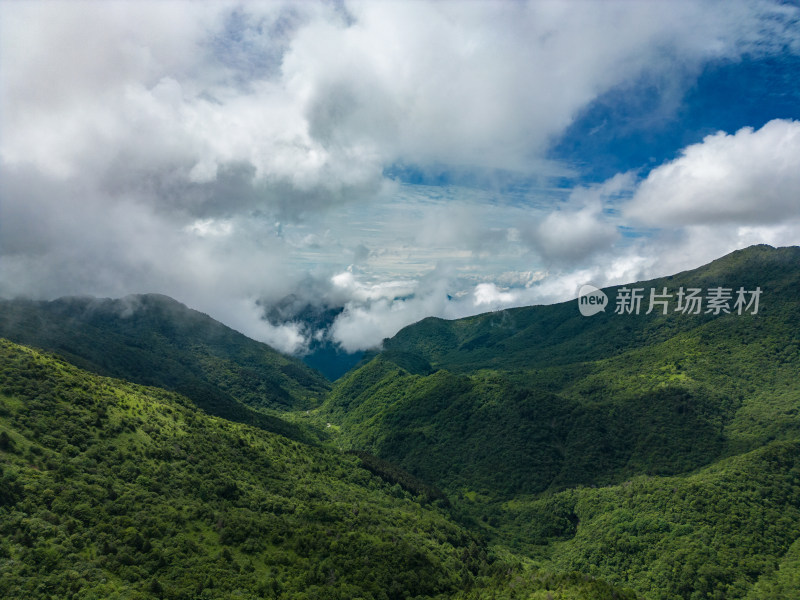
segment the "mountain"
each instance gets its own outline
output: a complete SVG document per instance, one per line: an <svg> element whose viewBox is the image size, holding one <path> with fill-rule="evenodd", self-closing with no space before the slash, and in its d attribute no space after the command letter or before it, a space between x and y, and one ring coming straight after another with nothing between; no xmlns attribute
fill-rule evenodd
<svg viewBox="0 0 800 600"><path fill-rule="evenodd" d="M283 355L166 296L149 294L128 296L117 300L85 297L62 298L54 301L0 300L0 336L16 342L55 352L73 364L98 374L116 377L142 384L162 387L179 392L210 413L308 441L318 434L278 418L281 411L313 408L327 395L329 384L323 376L298 360Z"/></svg>
<svg viewBox="0 0 800 600"><path fill-rule="evenodd" d="M427 319L408 327L384 343L384 351L337 381L319 413L336 428L336 444L369 452L444 490L456 507L497 544L506 545L553 568L581 570L633 588L649 598L744 597L770 582L792 580L779 564L796 564L796 544L800 544L799 486L797 457L800 444L800 249L756 246L729 255L700 268L672 276L602 290L610 300L606 311L583 317L577 301L502 311L454 321ZM707 303L697 315L676 311L679 290L699 289ZM642 289L644 300L640 314L618 314L612 309L625 290ZM673 294L666 315L660 308L647 314L650 288L658 295ZM713 310L717 287L730 290L729 312ZM740 287L748 303L759 289L759 310L734 307ZM677 562L659 561L658 555L672 552L681 557ZM777 529L759 526L777 518L781 524Z"/></svg>
<svg viewBox="0 0 800 600"><path fill-rule="evenodd" d="M0 340L0 597L264 598L496 600L519 599L797 599L800 586L800 249L755 246L674 276L590 291L601 311L583 317L581 301L500 311L454 321L428 319L404 329L332 385L309 369L165 297L145 296L120 300L64 299L53 303L3 302L1 329L58 353L63 358ZM210 407L258 427L195 410L211 397ZM641 310L622 310L633 292L642 294ZM692 294L703 303L700 311L684 311ZM137 385L119 378L156 383L173 391Z"/></svg>
<svg viewBox="0 0 800 600"><path fill-rule="evenodd" d="M797 270L800 263L800 247L775 248L760 245L734 252L703 267L674 275L628 285L645 289L641 314L622 317L610 309L588 318L581 315L574 301L551 305L502 310L453 321L430 317L405 328L384 343L384 349L419 355L435 367L457 372L467 372L486 368L509 369L525 369L575 363L607 358L635 348L665 341L679 333L692 330L715 319L718 315L709 314L691 315L674 312L677 300L674 296L681 286L706 289L721 286L735 291L742 286L747 290L762 289L760 314L774 314L775 310L797 300ZM659 293L666 287L673 297L669 315L663 316L660 305L649 315L645 315L650 288ZM614 286L604 290L609 298L615 298L622 286Z"/></svg>
<svg viewBox="0 0 800 600"><path fill-rule="evenodd" d="M450 518L445 501L415 489L413 478L372 458L294 442L284 437L198 412L189 400L175 393L90 374L50 355L0 339L0 598L134 598L143 599L243 598L399 600L403 598L512 598L520 591L560 590L570 598L635 598L634 594L587 575L549 573L487 554L486 543Z"/></svg>
<svg viewBox="0 0 800 600"><path fill-rule="evenodd" d="M520 498L504 505L497 515L507 535L528 546L529 554L542 554L542 540L553 540L546 549L551 568L558 570L581 570L593 576L624 583L649 598L742 598L785 599L796 598L800 590L797 567L800 544L800 441L773 441L751 452L725 459L685 476L663 477L638 476L620 484L596 489L576 488L533 499Z"/></svg>
<svg viewBox="0 0 800 600"><path fill-rule="evenodd" d="M575 301L548 306L515 309L454 321L428 319L406 328L385 343L385 351L339 380L321 410L325 417L341 427L344 442L402 465L421 477L454 490L464 487L499 494L534 493L576 485L611 484L636 474L673 475L701 467L725 455L755 448L771 439L793 438L800 430L791 410L796 398L796 375L800 370L800 248L775 249L758 246L675 276L630 285L641 289L730 287L762 290L759 313L731 314L613 314L610 310L590 317L581 316ZM613 298L622 286L604 291Z"/></svg>

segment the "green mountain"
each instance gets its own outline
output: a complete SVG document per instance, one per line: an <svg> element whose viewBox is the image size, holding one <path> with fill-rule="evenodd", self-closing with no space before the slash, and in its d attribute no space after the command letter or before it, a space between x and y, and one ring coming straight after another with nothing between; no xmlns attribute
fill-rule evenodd
<svg viewBox="0 0 800 600"><path fill-rule="evenodd" d="M488 556L485 542L449 518L446 499L429 497L411 476L372 457L301 444L281 436L198 412L189 400L172 392L90 374L52 356L0 339L0 598L160 599L282 598L293 599L513 598L520 589L535 593L555 590L563 598L635 598L596 578L572 574L559 575Z"/></svg>
<svg viewBox="0 0 800 600"><path fill-rule="evenodd" d="M534 493L571 486L611 484L637 474L669 475L687 472L725 456L757 447L772 439L794 439L800 432L795 412L798 396L796 377L800 369L800 248L773 249L757 247L728 256L700 269L635 285L644 289L706 288L719 285L763 290L758 314L728 314L613 314L611 310L589 317L580 316L576 300L556 305L515 309L450 322L428 319L407 328L385 344L386 351L338 381L321 412L341 428L344 442L402 465L423 478L454 490L464 487L494 494ZM613 298L619 287L605 290Z"/></svg>
<svg viewBox="0 0 800 600"><path fill-rule="evenodd" d="M678 275L606 289L607 310L582 317L578 301L495 312L455 321L427 319L405 329L331 386L315 372L165 297L143 296L120 300L64 299L50 303L0 302L0 335L55 352L64 359L0 340L0 598L431 598L456 600L557 599L797 599L800 589L800 249L755 246ZM614 308L633 289L642 293L641 310L619 315ZM690 290L698 290L705 304L696 315L681 311ZM669 309L648 311L651 290ZM712 307L727 292L726 311Z"/></svg>
<svg viewBox="0 0 800 600"><path fill-rule="evenodd" d="M632 349L666 341L681 332L690 331L717 318L712 314L691 315L674 312L677 299L673 298L669 315L662 315L660 305L649 315L645 315L651 287L659 294L665 287L674 295L681 286L706 289L721 286L736 290L741 286L747 290L762 289L760 314L772 316L797 300L798 266L800 262L800 247L775 248L761 245L734 252L703 267L670 276L627 285L644 289L641 315L617 316L611 308L589 318L580 315L575 301L549 305L504 310L453 321L429 318L405 328L384 343L384 349L418 355L435 367L457 372L468 372L480 369L529 369L604 359ZM604 289L609 298L615 298L623 285Z"/></svg>
<svg viewBox="0 0 800 600"><path fill-rule="evenodd" d="M455 321L428 319L408 327L386 342L382 353L338 381L319 413L335 425L340 446L368 451L439 487L492 539L555 568L582 570L631 587L649 598L745 597L765 581L786 576L779 568L783 556L792 565L792 544L799 540L797 451L800 438L800 249L759 246L736 252L699 269L626 286L643 290L644 300L640 314L616 314L612 308L625 285L604 290L612 305L589 318L580 314L577 301L497 312ZM701 289L704 296L719 287L731 289L730 312L690 314L676 311L678 290ZM761 290L759 311L734 309L737 289ZM650 289L674 294L667 314L647 312ZM664 552L677 552L681 560L657 561ZM679 574L665 575L682 560L686 568ZM780 528L757 528L779 518ZM614 501L629 508L611 511Z"/></svg>
<svg viewBox="0 0 800 600"><path fill-rule="evenodd" d="M88 298L64 298L49 302L21 300L0 300L0 336L19 343L55 352L73 364L92 372L176 391L188 397L209 413L308 441L317 435L280 419L279 411L313 408L325 397L330 385L324 377L298 360L282 355L265 344L257 342L166 296L150 294L131 296L119 300Z"/></svg>

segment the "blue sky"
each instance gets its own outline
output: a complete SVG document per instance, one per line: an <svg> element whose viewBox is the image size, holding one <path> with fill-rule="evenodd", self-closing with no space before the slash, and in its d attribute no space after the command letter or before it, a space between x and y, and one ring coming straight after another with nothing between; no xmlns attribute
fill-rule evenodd
<svg viewBox="0 0 800 600"><path fill-rule="evenodd" d="M759 128L772 119L800 119L800 87L796 84L800 71L800 56L787 52L776 55L744 56L739 61L723 60L711 62L697 75L684 81L681 87L677 105L662 106L658 85L647 81L640 81L610 91L595 100L585 108L551 150L554 158L575 163L585 182L599 182L619 172L641 168L645 174L650 169L676 157L685 146L701 142L704 137L719 131L734 132L744 127Z"/></svg>
<svg viewBox="0 0 800 600"><path fill-rule="evenodd" d="M475 1L459 2L16 2L0 0L0 295L51 298L72 294L112 296L146 292L166 293L284 351L302 353L313 338L326 338L350 351L372 347L402 327L429 315L452 318L508 307L570 299L581 284L615 285L695 267L752 243L799 244L800 235L800 9L786 2ZM297 320L311 309L344 309L334 323L316 326ZM279 305L281 321L262 318Z"/></svg>

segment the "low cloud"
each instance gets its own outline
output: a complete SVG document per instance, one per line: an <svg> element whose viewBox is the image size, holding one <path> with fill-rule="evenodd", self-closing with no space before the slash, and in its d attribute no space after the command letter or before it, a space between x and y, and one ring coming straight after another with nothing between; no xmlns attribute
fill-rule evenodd
<svg viewBox="0 0 800 600"><path fill-rule="evenodd" d="M329 338L348 352L380 346L384 338L390 337L406 326L429 316L452 318L468 314L470 309L462 310L459 301L449 294L458 284L457 275L450 269L442 267L415 281L397 281L378 284L362 284L352 272L335 277L335 285L340 285L343 280L358 290L353 299L345 305L344 310L333 323L328 333Z"/></svg>
<svg viewBox="0 0 800 600"><path fill-rule="evenodd" d="M602 249L609 248L618 237L615 227L611 224L603 221L601 217L601 206L597 204L582 207L580 210L551 212L536 227L533 242L539 252L545 259L560 262L575 263Z"/></svg>

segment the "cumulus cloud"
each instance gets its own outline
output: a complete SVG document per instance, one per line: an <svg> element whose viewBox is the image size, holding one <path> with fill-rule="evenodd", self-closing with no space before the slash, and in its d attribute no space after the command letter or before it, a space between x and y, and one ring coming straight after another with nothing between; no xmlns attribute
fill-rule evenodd
<svg viewBox="0 0 800 600"><path fill-rule="evenodd" d="M706 59L738 55L750 48L741 29L742 22L768 27L769 20L756 17L764 8L735 3L722 12L717 5L642 3L436 3L365 2L348 5L354 17L350 25L316 20L301 31L284 59L284 73L304 109L312 137L328 149L358 151L360 158L423 164L439 163L527 171L541 158L549 142L571 122L577 111L602 92L651 70L667 70L666 77L697 68Z"/></svg>
<svg viewBox="0 0 800 600"><path fill-rule="evenodd" d="M715 224L703 225L694 225L676 228L666 228L647 238L618 253L622 257L636 257L635 268L627 271L628 278L613 277L614 283L667 275L700 266L735 250L758 244L767 244L776 247L800 244L800 218L792 218L778 224L762 225Z"/></svg>
<svg viewBox="0 0 800 600"><path fill-rule="evenodd" d="M527 240L547 262L553 265L575 264L585 260L597 253L610 250L619 237L613 213L607 209L633 189L634 181L632 174L618 174L604 183L588 187L580 187L573 190L565 204L545 215L524 232Z"/></svg>
<svg viewBox="0 0 800 600"><path fill-rule="evenodd" d="M680 157L653 170L641 184L626 211L627 216L650 226L664 226L714 224L777 224L786 219L800 216L798 193L800 189L800 122L776 119L767 123L760 129L744 128L733 134L722 132L706 137L702 142L685 148Z"/></svg>

